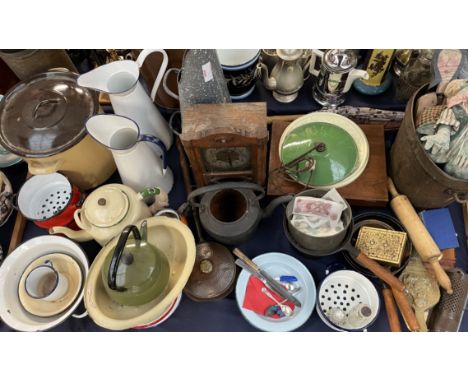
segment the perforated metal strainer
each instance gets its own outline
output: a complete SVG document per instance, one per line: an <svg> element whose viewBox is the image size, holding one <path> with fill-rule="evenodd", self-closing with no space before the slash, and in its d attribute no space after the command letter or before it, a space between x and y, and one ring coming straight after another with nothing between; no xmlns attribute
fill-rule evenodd
<svg viewBox="0 0 468 382"><path fill-rule="evenodd" d="M38 221L49 219L58 214L68 206L72 193L72 186L66 177L58 173L53 173L46 175L37 175L32 177L23 184L18 196L18 206L22 214L28 219Z"/></svg>
<svg viewBox="0 0 468 382"><path fill-rule="evenodd" d="M363 330L373 323L377 316L380 308L380 300L376 289L372 283L365 277L355 271L345 270L330 273L323 281L319 289L316 308L319 315L326 325L335 330L342 331L348 331ZM330 318L330 313L336 314L337 308L347 317L350 311L359 304L368 305L372 312L360 326L352 326L345 318L341 324L334 323Z"/></svg>

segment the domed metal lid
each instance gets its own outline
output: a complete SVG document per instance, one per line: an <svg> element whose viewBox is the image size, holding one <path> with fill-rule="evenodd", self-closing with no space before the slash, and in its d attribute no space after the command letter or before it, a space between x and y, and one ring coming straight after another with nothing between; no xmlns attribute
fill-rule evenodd
<svg viewBox="0 0 468 382"><path fill-rule="evenodd" d="M86 200L83 207L84 214L86 218L92 225L103 228L112 226L122 221L127 213L129 208L129 198L121 189L111 186L103 186L90 194Z"/></svg>
<svg viewBox="0 0 468 382"><path fill-rule="evenodd" d="M227 248L215 242L204 242L197 245L197 251L195 264L189 279L184 289L185 294L194 301L202 301L219 299L224 297L232 291L236 278L236 267L233 256Z"/></svg>
<svg viewBox="0 0 468 382"><path fill-rule="evenodd" d="M89 89L78 86L77 81L78 75L70 72L48 72L32 77L26 81L19 83L7 93L0 103L0 143L11 152L24 157L47 157L66 150L82 140L86 134L85 121L92 115L97 113L99 106L96 93Z"/></svg>
<svg viewBox="0 0 468 382"><path fill-rule="evenodd" d="M303 53L303 49L277 49L276 51L279 58L286 61L291 61L299 59L301 57Z"/></svg>
<svg viewBox="0 0 468 382"><path fill-rule="evenodd" d="M327 50L324 56L324 63L331 69L335 71L347 71L353 68L357 65L357 56L354 50L348 49L331 49Z"/></svg>

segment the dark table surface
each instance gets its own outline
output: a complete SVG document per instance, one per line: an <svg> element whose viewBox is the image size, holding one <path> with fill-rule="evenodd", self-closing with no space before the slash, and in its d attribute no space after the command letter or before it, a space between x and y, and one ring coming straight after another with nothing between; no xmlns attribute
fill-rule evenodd
<svg viewBox="0 0 468 382"><path fill-rule="evenodd" d="M241 315L233 293L220 301L197 303L183 296L179 307L170 318L160 326L145 330L166 332L183 331L257 331ZM317 287L325 276L326 268L337 264L351 269L340 253L321 258L312 258L301 254L290 245L283 232L282 221L284 207L278 207L272 216L263 220L251 239L238 247L251 257L270 252L279 252L291 255L301 261L311 272ZM245 101L267 101L269 115L294 114L302 114L321 109L312 97L312 82L310 78L301 90L298 99L290 104L282 104L273 99L271 93L263 88L259 81L255 90ZM386 93L378 96L365 96L357 93L353 90L349 93L346 104L356 106L372 107L390 110L404 110L404 105L396 99L393 85ZM461 205L451 204L449 208L457 232L460 246L456 251L457 266L468 272L468 257ZM175 184L170 196L170 206L176 209L186 198L178 158L177 150L175 146L169 152L169 163L174 172ZM62 324L52 329L52 331L105 331L88 317L77 319L70 317ZM14 192L18 191L26 176L27 168L25 162L3 170L13 184ZM309 319L298 331L332 331L322 321L314 310ZM14 213L9 221L0 229L0 243L6 252L16 216ZM382 308L376 320L367 331L389 331L388 324L382 299ZM41 229L28 221L23 238L23 242L38 235L46 235L47 231ZM91 263L101 248L94 241L81 244ZM468 331L468 318L465 315L460 331ZM395 134L386 133L387 148L391 145ZM354 215L371 210L361 208L353 208ZM381 298L381 283L372 278ZM5 324L0 322L0 331L12 331ZM117 173L108 182L119 182L120 180ZM393 214L387 209L372 210ZM84 310L82 303L76 312ZM268 197L262 202L266 204Z"/></svg>

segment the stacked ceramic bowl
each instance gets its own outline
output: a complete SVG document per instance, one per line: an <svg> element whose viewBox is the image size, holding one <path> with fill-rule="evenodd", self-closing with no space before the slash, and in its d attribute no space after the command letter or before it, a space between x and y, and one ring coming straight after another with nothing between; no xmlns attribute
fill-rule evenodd
<svg viewBox="0 0 468 382"><path fill-rule="evenodd" d="M41 331L49 329L61 323L75 311L83 297L83 286L88 270L88 262L85 254L79 246L70 240L62 237L50 236L39 236L23 243L7 257L0 268L0 317L7 325L16 330L23 331Z"/></svg>

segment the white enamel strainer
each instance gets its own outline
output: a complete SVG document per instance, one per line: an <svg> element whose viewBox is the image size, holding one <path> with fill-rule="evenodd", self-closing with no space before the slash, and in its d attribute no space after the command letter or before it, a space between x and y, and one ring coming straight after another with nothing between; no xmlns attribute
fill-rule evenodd
<svg viewBox="0 0 468 382"><path fill-rule="evenodd" d="M380 307L380 300L376 289L372 283L365 277L359 273L349 270L341 270L329 274L322 282L318 291L316 307L318 314L324 323L331 328L338 331L353 331L364 330L373 323L378 315ZM370 306L372 313L359 327L353 327L347 322L339 326L330 320L328 316L331 309L338 308L346 315L359 304L364 304Z"/></svg>
<svg viewBox="0 0 468 382"><path fill-rule="evenodd" d="M72 193L72 186L66 177L58 173L53 173L45 175L37 175L32 177L24 183L18 195L18 206L22 214L28 219L38 221L47 220L57 215L68 206Z"/></svg>

